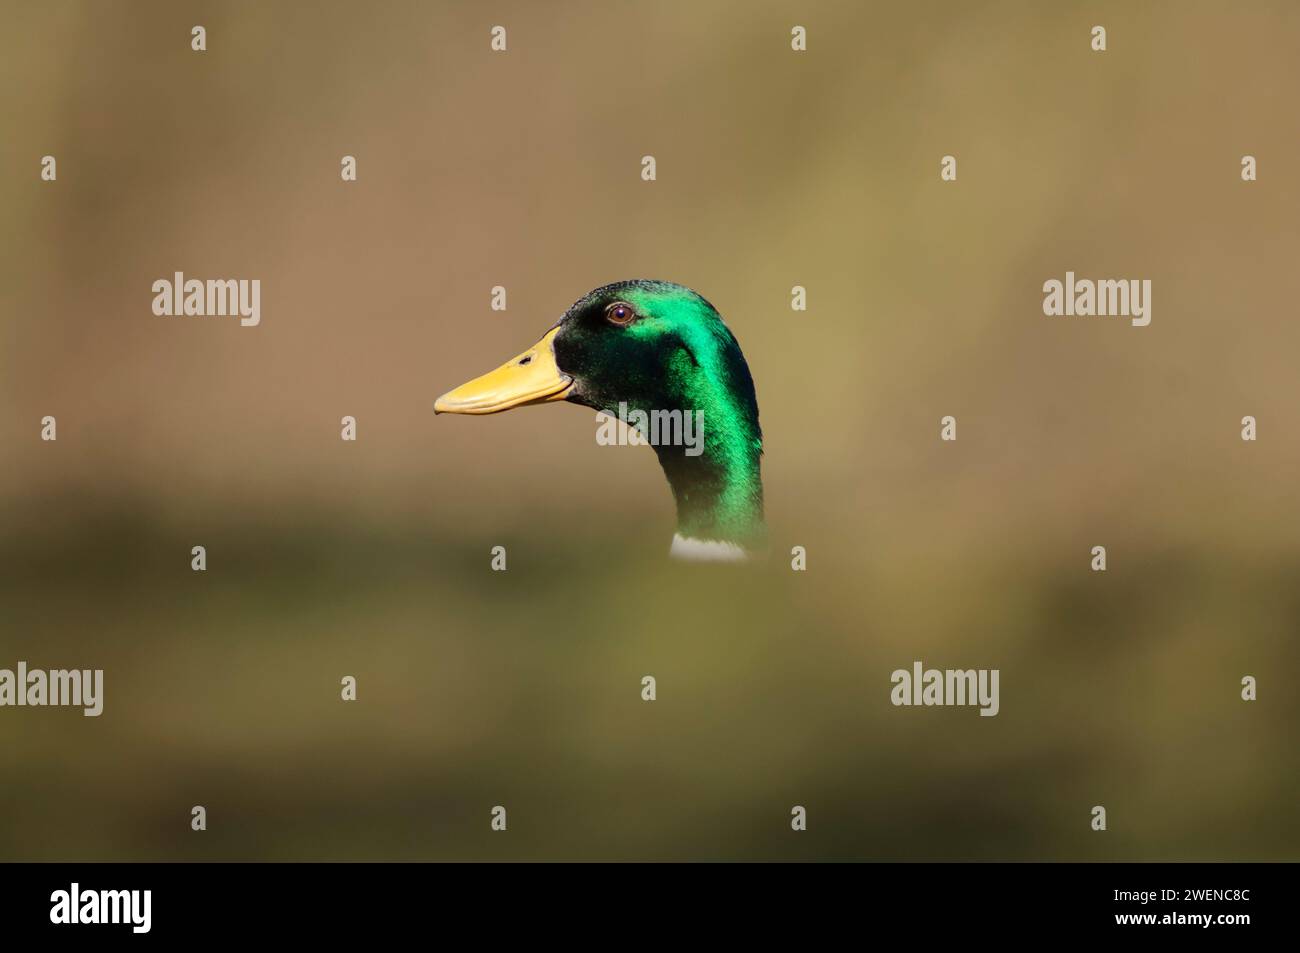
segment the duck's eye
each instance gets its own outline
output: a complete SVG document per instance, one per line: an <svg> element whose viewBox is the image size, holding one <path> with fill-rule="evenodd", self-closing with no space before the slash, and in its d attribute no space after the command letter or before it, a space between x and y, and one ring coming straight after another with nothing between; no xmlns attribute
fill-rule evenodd
<svg viewBox="0 0 1300 953"><path fill-rule="evenodd" d="M617 325L626 325L632 321L635 316L635 311L631 305L622 301L613 303L607 307L605 314L608 321Z"/></svg>

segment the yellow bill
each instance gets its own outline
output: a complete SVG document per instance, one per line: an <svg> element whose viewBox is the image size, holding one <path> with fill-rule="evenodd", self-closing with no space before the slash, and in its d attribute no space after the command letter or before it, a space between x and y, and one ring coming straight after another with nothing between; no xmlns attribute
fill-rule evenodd
<svg viewBox="0 0 1300 953"><path fill-rule="evenodd" d="M572 386L573 380L559 371L555 356L553 342L559 327L548 332L537 344L494 370L470 381L439 397L434 404L435 413L488 414L504 411L515 407L564 399Z"/></svg>

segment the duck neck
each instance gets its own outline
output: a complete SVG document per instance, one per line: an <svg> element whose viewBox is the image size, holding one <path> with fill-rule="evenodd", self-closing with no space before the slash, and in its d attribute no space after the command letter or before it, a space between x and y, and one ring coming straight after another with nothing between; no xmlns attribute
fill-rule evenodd
<svg viewBox="0 0 1300 953"><path fill-rule="evenodd" d="M655 449L674 496L677 512L677 536L673 545L673 555L685 558L716 559L740 559L761 544L765 533L760 465L761 440L750 427L738 426L710 429L706 418L703 431L704 438L697 447L656 445Z"/></svg>

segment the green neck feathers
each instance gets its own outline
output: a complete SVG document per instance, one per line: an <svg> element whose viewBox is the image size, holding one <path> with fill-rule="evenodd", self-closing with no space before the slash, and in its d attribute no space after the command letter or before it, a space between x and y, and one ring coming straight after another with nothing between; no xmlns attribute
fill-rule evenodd
<svg viewBox="0 0 1300 953"><path fill-rule="evenodd" d="M660 370L658 393L646 395L647 410L658 408L693 413L703 439L693 447L660 443L654 447L676 501L679 536L689 539L726 542L748 550L761 544L765 533L760 465L762 438L752 377L737 342L710 305L693 292L653 293L628 290L623 297L657 318L628 328L630 335L656 336L668 343Z"/></svg>

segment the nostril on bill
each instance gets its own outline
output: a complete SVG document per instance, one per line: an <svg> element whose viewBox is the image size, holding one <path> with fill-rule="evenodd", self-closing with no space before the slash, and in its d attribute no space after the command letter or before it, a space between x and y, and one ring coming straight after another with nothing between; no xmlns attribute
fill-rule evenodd
<svg viewBox="0 0 1300 953"><path fill-rule="evenodd" d="M519 361L519 366L524 366L530 364L533 358L531 354L526 356Z"/></svg>

